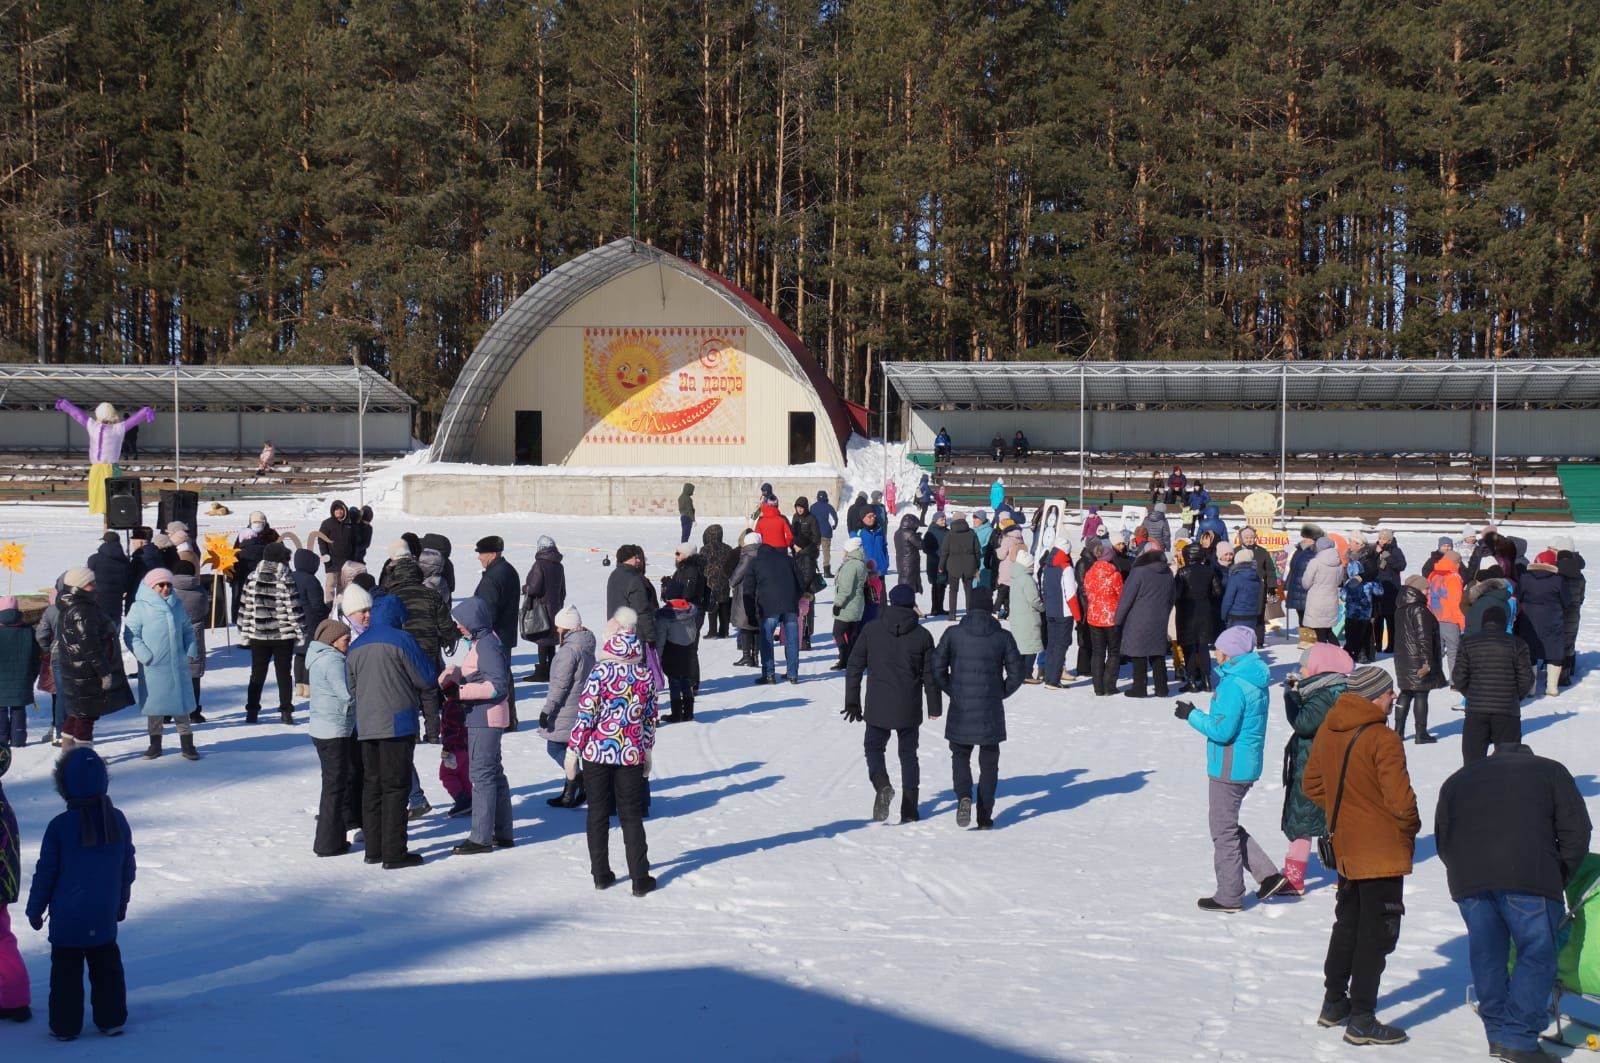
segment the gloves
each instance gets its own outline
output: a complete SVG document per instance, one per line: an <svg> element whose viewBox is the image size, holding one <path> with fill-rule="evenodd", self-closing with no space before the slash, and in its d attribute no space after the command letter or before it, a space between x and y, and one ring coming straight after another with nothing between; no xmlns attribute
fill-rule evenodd
<svg viewBox="0 0 1600 1063"><path fill-rule="evenodd" d="M860 723L865 719L860 705L847 705L839 712L846 722L853 723Z"/></svg>
<svg viewBox="0 0 1600 1063"><path fill-rule="evenodd" d="M1191 713L1195 711L1195 707L1192 703L1185 701L1178 701L1176 705L1174 712L1175 717L1182 720L1187 721Z"/></svg>
<svg viewBox="0 0 1600 1063"><path fill-rule="evenodd" d="M574 781L577 779L580 761L578 755L575 750L568 748L564 762L564 770L565 778L569 781Z"/></svg>
<svg viewBox="0 0 1600 1063"><path fill-rule="evenodd" d="M101 687L102 691L106 691L110 690L113 684L113 676L107 675L101 679Z"/></svg>
<svg viewBox="0 0 1600 1063"><path fill-rule="evenodd" d="M41 916L33 915L29 915L28 920L32 928L36 931L42 930L44 926L44 920Z"/></svg>
<svg viewBox="0 0 1600 1063"><path fill-rule="evenodd" d="M539 725L542 730L548 731L553 729L553 718L551 714L547 712L541 712L539 716Z"/></svg>

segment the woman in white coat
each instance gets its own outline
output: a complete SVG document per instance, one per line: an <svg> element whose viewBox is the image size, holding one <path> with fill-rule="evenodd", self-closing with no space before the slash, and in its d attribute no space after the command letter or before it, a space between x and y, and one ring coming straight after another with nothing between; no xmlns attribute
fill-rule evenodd
<svg viewBox="0 0 1600 1063"><path fill-rule="evenodd" d="M1306 597L1302 624L1315 630L1318 642L1337 643L1332 630L1338 616L1339 591L1343 581L1343 570L1337 546L1331 538L1323 537L1316 541L1314 556L1307 564L1300 578Z"/></svg>

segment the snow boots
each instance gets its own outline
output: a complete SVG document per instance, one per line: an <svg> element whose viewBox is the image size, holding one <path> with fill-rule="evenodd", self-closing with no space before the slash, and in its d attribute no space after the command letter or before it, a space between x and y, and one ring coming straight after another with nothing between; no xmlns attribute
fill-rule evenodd
<svg viewBox="0 0 1600 1063"><path fill-rule="evenodd" d="M151 735L149 738L149 746L143 755L143 759L151 760L159 758L162 754L162 735Z"/></svg>
<svg viewBox="0 0 1600 1063"><path fill-rule="evenodd" d="M1575 660L1575 655L1569 655L1561 662L1558 686L1571 686L1574 680Z"/></svg>
<svg viewBox="0 0 1600 1063"><path fill-rule="evenodd" d="M970 826L972 813L972 800L970 796L963 796L958 799L957 814L957 827L966 828Z"/></svg>
<svg viewBox="0 0 1600 1063"><path fill-rule="evenodd" d="M895 792L892 786L886 782L877 787L872 812L872 819L876 822L883 822L887 820L889 812Z"/></svg>
<svg viewBox="0 0 1600 1063"><path fill-rule="evenodd" d="M1288 881L1288 888L1297 894L1304 894L1305 877L1308 867L1311 844L1309 838L1300 838L1291 842L1283 866L1283 875Z"/></svg>
<svg viewBox="0 0 1600 1063"><path fill-rule="evenodd" d="M576 808L584 805L586 797L581 774L577 779L565 782L562 792L557 796L547 799L547 805L559 808Z"/></svg>
<svg viewBox="0 0 1600 1063"><path fill-rule="evenodd" d="M1343 1040L1351 1045L1388 1045L1404 1043L1410 1038L1404 1030L1384 1024L1371 1014L1357 1015L1352 1013L1348 1020Z"/></svg>
<svg viewBox="0 0 1600 1063"><path fill-rule="evenodd" d="M907 788L902 795L901 814L900 823L916 822L920 820L918 805L918 788Z"/></svg>
<svg viewBox="0 0 1600 1063"><path fill-rule="evenodd" d="M179 735L180 739L181 754L183 758L192 761L200 759L200 755L197 751L193 734L188 733Z"/></svg>
<svg viewBox="0 0 1600 1063"><path fill-rule="evenodd" d="M1560 677L1562 670L1562 665L1558 663L1549 663L1546 667L1546 696L1555 696L1559 695Z"/></svg>

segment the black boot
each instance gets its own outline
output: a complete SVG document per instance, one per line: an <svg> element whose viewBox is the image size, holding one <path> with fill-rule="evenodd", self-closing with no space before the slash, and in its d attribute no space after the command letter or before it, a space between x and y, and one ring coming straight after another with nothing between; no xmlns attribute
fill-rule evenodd
<svg viewBox="0 0 1600 1063"><path fill-rule="evenodd" d="M1558 680L1558 686L1570 686L1573 682L1573 675L1575 667L1575 656L1569 655L1563 659L1560 674Z"/></svg>
<svg viewBox="0 0 1600 1063"><path fill-rule="evenodd" d="M1427 692L1422 692L1416 698L1413 704L1415 727L1415 743L1420 744L1429 744L1436 741L1428 731L1428 713Z"/></svg>
<svg viewBox="0 0 1600 1063"><path fill-rule="evenodd" d="M1405 727L1410 709L1412 697L1411 692L1402 692L1396 702L1394 712L1394 729L1403 742L1405 731Z"/></svg>
<svg viewBox="0 0 1600 1063"><path fill-rule="evenodd" d="M682 709L683 715L684 722L692 722L694 719L694 704L695 698L693 694L685 696Z"/></svg>
<svg viewBox="0 0 1600 1063"><path fill-rule="evenodd" d="M163 741L162 736L158 735L151 735L149 739L149 746L143 755L143 759L152 760L162 756L162 745Z"/></svg>
<svg viewBox="0 0 1600 1063"><path fill-rule="evenodd" d="M575 808L581 803L582 783L581 778L573 780L566 781L560 794L547 800L547 804L552 807L563 808Z"/></svg>
<svg viewBox="0 0 1600 1063"><path fill-rule="evenodd" d="M886 779L874 783L875 789L875 796L872 811L872 819L876 822L885 822L887 818L894 794L894 789Z"/></svg>
<svg viewBox="0 0 1600 1063"><path fill-rule="evenodd" d="M901 817L901 823L914 822L920 820L918 805L918 789L914 787L906 787L902 794Z"/></svg>
<svg viewBox="0 0 1600 1063"><path fill-rule="evenodd" d="M192 733L180 734L180 744L183 758L191 761L201 759L196 749L194 738Z"/></svg>
<svg viewBox="0 0 1600 1063"><path fill-rule="evenodd" d="M206 721L201 709L197 708L191 712L189 716L191 723L205 723Z"/></svg>

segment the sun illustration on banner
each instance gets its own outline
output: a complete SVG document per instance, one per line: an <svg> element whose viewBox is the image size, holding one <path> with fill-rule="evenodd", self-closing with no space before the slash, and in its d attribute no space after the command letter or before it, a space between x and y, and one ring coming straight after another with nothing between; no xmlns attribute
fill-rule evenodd
<svg viewBox="0 0 1600 1063"><path fill-rule="evenodd" d="M204 540L204 564L210 567L213 571L225 574L230 574L237 561L239 552L237 547L225 534L208 534Z"/></svg>
<svg viewBox="0 0 1600 1063"><path fill-rule="evenodd" d="M743 442L744 359L736 344L743 342L743 329L679 328L597 328L585 330L585 411L598 421L590 439L609 442L638 441L673 442Z"/></svg>

